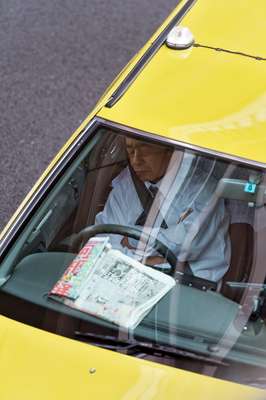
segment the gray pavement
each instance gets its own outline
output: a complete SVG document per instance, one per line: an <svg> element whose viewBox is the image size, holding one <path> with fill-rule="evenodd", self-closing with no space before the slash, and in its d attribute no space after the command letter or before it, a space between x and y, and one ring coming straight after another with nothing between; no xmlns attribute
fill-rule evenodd
<svg viewBox="0 0 266 400"><path fill-rule="evenodd" d="M46 166L67 139L89 112L106 87L132 56L141 47L176 4L179 0L28 0L0 0L0 183L0 229L2 228Z"/></svg>

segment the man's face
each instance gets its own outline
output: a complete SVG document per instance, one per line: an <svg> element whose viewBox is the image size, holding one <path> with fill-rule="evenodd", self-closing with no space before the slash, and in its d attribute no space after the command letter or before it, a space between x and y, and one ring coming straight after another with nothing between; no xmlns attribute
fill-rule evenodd
<svg viewBox="0 0 266 400"><path fill-rule="evenodd" d="M147 143L136 139L126 138L126 147L130 163L136 174L141 181L148 181L155 182L159 180L165 173L172 154L172 152L170 149L160 145Z"/></svg>

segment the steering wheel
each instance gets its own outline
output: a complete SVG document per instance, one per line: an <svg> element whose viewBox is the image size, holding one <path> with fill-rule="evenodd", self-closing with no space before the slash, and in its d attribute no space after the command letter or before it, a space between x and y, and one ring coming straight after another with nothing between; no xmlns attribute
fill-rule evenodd
<svg viewBox="0 0 266 400"><path fill-rule="evenodd" d="M156 266L156 269L171 275L174 275L175 270L177 263L177 259L173 252L164 244L159 240L150 235L143 232L139 229L135 227L133 227L115 224L102 224L98 225L92 226L87 227L80 231L74 239L73 244L72 243L74 249L78 248L81 243L83 243L98 234L117 234L132 238L137 240L142 239L146 240L147 242L151 239L153 239L153 248L161 254L170 265L168 266Z"/></svg>

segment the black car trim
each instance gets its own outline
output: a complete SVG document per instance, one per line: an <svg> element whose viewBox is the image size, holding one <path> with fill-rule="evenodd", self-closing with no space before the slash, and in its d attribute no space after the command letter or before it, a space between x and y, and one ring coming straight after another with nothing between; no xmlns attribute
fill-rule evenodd
<svg viewBox="0 0 266 400"><path fill-rule="evenodd" d="M258 169L266 169L266 163L255 161L254 160L236 156L230 154L217 151L202 147L178 140L168 138L162 135L144 131L134 128L106 119L100 117L96 117L101 126L105 126L110 127L114 130L121 131L147 139L152 141L156 141L165 145L169 144L168 145L199 152L203 155L208 156L218 157L223 160L241 164Z"/></svg>
<svg viewBox="0 0 266 400"><path fill-rule="evenodd" d="M156 53L165 41L168 34L174 27L177 23L181 21L197 0L188 0L185 4L158 37L151 45L130 72L111 96L107 103L106 102L106 107L110 108L116 104L136 78L141 71L148 62ZM179 4L181 0L177 3Z"/></svg>

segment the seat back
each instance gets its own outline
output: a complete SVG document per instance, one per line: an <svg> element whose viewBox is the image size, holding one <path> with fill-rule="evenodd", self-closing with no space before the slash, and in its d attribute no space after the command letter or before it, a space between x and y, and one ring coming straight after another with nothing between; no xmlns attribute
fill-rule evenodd
<svg viewBox="0 0 266 400"><path fill-rule="evenodd" d="M230 231L231 249L231 259L230 266L228 270L223 279L223 283L222 285L221 292L225 297L229 298L234 301L239 302L241 297L241 291L231 288L226 282L247 282L251 274L252 268L253 255L254 241L254 231L251 225L247 223L234 223L230 225L229 233Z"/></svg>
<svg viewBox="0 0 266 400"><path fill-rule="evenodd" d="M111 133L106 136L105 142L101 141L98 147L95 148L92 155L90 155L88 166L88 171L83 191L81 195L80 202L75 218L74 225L74 232L78 232L86 226L94 224L96 215L103 209L111 188L112 181L127 164L127 159L124 138L120 136Z"/></svg>

